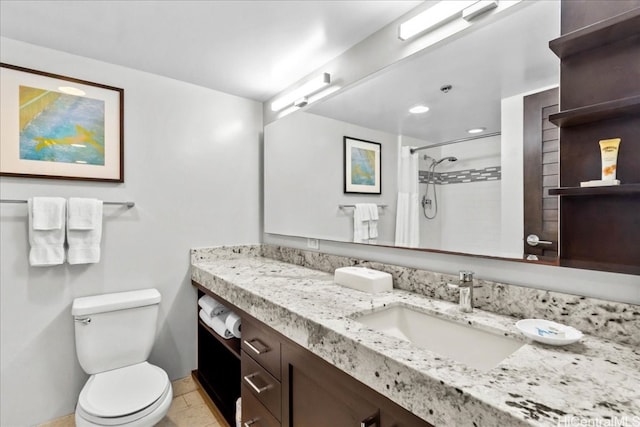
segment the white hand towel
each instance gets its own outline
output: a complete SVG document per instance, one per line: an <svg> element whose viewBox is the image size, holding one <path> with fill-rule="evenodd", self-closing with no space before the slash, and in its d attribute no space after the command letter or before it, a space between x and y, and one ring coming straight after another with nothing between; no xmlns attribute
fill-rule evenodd
<svg viewBox="0 0 640 427"><path fill-rule="evenodd" d="M33 217L32 228L35 230L57 230L64 229L66 200L58 197L33 197L31 206Z"/></svg>
<svg viewBox="0 0 640 427"><path fill-rule="evenodd" d="M102 220L102 215L97 215L97 209L102 206L102 202L96 199L86 198L69 198L68 213L69 220L67 225L70 230L94 230Z"/></svg>
<svg viewBox="0 0 640 427"><path fill-rule="evenodd" d="M211 328L212 330L225 339L229 339L233 337L233 334L227 328L225 323L228 313L223 314L219 316L211 317L207 316L203 309L199 311L199 316L205 324Z"/></svg>
<svg viewBox="0 0 640 427"><path fill-rule="evenodd" d="M213 299L210 295L204 295L198 300L198 304L207 316L212 317L227 313L230 311L227 307Z"/></svg>
<svg viewBox="0 0 640 427"><path fill-rule="evenodd" d="M353 216L354 224L354 235L353 242L358 243L364 243L368 242L369 238L369 228L368 224L370 217L370 211L366 204L355 204Z"/></svg>
<svg viewBox="0 0 640 427"><path fill-rule="evenodd" d="M375 243L375 241L371 241L378 237L378 231L377 226L379 217L378 212L378 208L377 204L368 204L370 215L370 219L368 224L369 226L369 239L370 239L369 243Z"/></svg>
<svg viewBox="0 0 640 427"><path fill-rule="evenodd" d="M68 253L68 264L80 264L95 263L99 262L101 253L100 246L102 231L102 201L95 199L89 199L69 198L68 214L67 241L69 246ZM94 227L89 229L83 227L90 226ZM91 218L87 217L91 214Z"/></svg>
<svg viewBox="0 0 640 427"><path fill-rule="evenodd" d="M66 203L65 199L59 198L42 198L43 200L35 200L40 198L28 199L28 234L30 246L29 261L31 266L45 266L58 265L64 263L65 259L64 247L65 235L65 223ZM40 215L44 215L48 212L54 218L59 212L63 216L58 228L52 229L47 228L43 229L36 228L35 219ZM53 218L50 222L43 219L39 226L44 226L49 227L56 223L57 219ZM34 205L41 207L38 212L34 211Z"/></svg>

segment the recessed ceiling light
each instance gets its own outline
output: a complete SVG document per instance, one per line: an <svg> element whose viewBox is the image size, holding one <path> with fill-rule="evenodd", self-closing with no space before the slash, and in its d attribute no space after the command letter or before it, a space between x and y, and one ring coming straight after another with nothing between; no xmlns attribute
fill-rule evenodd
<svg viewBox="0 0 640 427"><path fill-rule="evenodd" d="M466 131L470 134L482 133L483 132L487 129L482 127L480 128L475 128L469 129Z"/></svg>
<svg viewBox="0 0 640 427"><path fill-rule="evenodd" d="M410 113L414 114L418 114L425 113L429 111L429 107L428 107L424 105L417 105L408 110Z"/></svg>

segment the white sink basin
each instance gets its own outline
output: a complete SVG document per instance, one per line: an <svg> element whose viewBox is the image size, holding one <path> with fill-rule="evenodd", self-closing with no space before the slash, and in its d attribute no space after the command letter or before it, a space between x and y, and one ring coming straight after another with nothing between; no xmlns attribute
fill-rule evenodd
<svg viewBox="0 0 640 427"><path fill-rule="evenodd" d="M418 346L482 371L487 371L495 367L502 361L525 344L513 339L423 313L404 306L392 306L387 309L353 318L354 320L372 329L410 342Z"/></svg>

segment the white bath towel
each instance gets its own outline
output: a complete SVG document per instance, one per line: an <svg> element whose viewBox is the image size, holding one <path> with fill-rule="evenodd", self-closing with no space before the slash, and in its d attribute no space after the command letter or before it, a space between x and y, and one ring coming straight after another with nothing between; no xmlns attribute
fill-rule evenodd
<svg viewBox="0 0 640 427"><path fill-rule="evenodd" d="M58 265L64 263L65 259L64 245L65 235L66 200L62 198L34 198L28 200L28 222L29 220L28 233L30 246L29 261L31 266L45 266ZM38 218L43 216L47 218ZM57 228L50 228L56 226L57 224Z"/></svg>
<svg viewBox="0 0 640 427"><path fill-rule="evenodd" d="M68 253L68 264L80 264L95 263L99 262L101 253L100 246L102 234L102 201L95 199L69 198L68 214L67 241L69 246Z"/></svg>
<svg viewBox="0 0 640 427"><path fill-rule="evenodd" d="M202 309L199 312L199 316L205 324L211 328L212 330L225 339L229 339L233 337L233 335L231 331L227 329L225 322L227 317L229 313L222 314L218 316L212 317L208 316Z"/></svg>
<svg viewBox="0 0 640 427"><path fill-rule="evenodd" d="M377 239L378 235L378 226L377 228L379 217L378 212L378 208L377 204L371 203L373 204L367 204L370 212L370 217L368 225L369 225L369 243L375 243L375 239Z"/></svg>
<svg viewBox="0 0 640 427"><path fill-rule="evenodd" d="M230 311L227 307L213 299L210 295L204 295L198 300L198 304L207 316L212 317L227 313Z"/></svg>
<svg viewBox="0 0 640 427"><path fill-rule="evenodd" d="M354 231L353 242L358 243L367 243L369 239L369 228L370 210L367 204L356 203L353 215L354 225Z"/></svg>

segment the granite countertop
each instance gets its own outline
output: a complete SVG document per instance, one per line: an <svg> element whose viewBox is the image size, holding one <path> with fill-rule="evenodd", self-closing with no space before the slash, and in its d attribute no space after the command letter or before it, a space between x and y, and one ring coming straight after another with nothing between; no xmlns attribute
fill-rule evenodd
<svg viewBox="0 0 640 427"><path fill-rule="evenodd" d="M640 425L640 352L638 348L587 335L580 342L562 347L548 346L527 340L513 325L518 319L475 309L473 313L462 313L456 304L428 298L401 290L376 294L368 294L336 285L331 274L262 257L240 257L233 259L192 262L192 279L418 416L437 426L451 425L462 426L555 426L591 420L629 423L609 425ZM425 312L523 341L524 345L494 368L483 372L416 346L408 342L368 328L354 320L354 316L396 304L409 305Z"/></svg>

